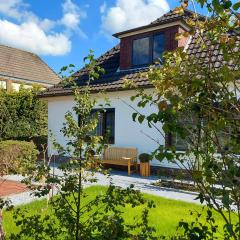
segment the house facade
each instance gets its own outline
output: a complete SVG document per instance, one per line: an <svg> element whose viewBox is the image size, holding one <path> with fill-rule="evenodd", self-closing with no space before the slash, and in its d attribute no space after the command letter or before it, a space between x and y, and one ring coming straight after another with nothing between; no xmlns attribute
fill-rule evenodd
<svg viewBox="0 0 240 240"><path fill-rule="evenodd" d="M111 140L110 144L120 147L136 147L139 153L150 153L155 150L158 145L155 140L164 146L166 137L160 135L155 129L151 128L145 123L141 124L137 123L132 120L132 115L138 107L136 102L130 100L131 96L135 95L135 91L123 88L124 82L129 81L140 88L144 88L147 91L153 92L154 90L147 78L138 73L142 73L148 71L148 67L156 61L161 63L161 55L166 51L172 51L179 47L183 47L188 54L197 54L202 57L200 48L196 41L195 37L187 37L177 41L175 37L177 33L186 32L190 30L185 19L192 16L192 12L186 9L184 13L169 12L150 24L115 34L113 36L118 38L120 42L119 44L98 58L98 64L106 71L96 81L91 84L92 97L97 99L99 104L104 100L98 93L104 90L112 105L102 115L96 131L97 135L104 135L106 128L110 129ZM65 113L71 110L74 104L72 89L54 86L43 93L39 96L48 101L48 111L49 115L48 124L49 129L53 134L57 142L64 146L67 141L60 131L63 126ZM85 85L88 78L86 70L84 68L72 75L80 87ZM154 159L151 164L155 166L164 167L177 168L177 166L166 161L161 163ZM149 105L142 109L138 109L144 114L149 114L157 111L154 107ZM57 154L52 147L51 141L49 138L49 154ZM184 143L175 140L178 148L182 150ZM217 57L215 64L220 64ZM79 117L75 115L76 121Z"/></svg>
<svg viewBox="0 0 240 240"><path fill-rule="evenodd" d="M9 91L19 91L20 87L27 88L32 88L33 85L38 85L45 89L52 86L60 81L60 79L57 75L41 58L34 54L29 52L14 48L3 45L0 45L0 88Z"/></svg>

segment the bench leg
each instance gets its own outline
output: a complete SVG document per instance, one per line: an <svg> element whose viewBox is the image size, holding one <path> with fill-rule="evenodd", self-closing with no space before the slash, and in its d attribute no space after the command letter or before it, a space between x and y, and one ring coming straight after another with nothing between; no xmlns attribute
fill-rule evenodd
<svg viewBox="0 0 240 240"><path fill-rule="evenodd" d="M137 162L135 168L136 166L136 173L138 173L138 164Z"/></svg>
<svg viewBox="0 0 240 240"><path fill-rule="evenodd" d="M130 176L131 172L131 165L132 164L128 163L128 176Z"/></svg>

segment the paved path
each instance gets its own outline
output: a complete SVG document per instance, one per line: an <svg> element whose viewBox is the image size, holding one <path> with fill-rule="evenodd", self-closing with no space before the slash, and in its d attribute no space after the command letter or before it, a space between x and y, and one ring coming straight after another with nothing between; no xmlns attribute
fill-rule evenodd
<svg viewBox="0 0 240 240"><path fill-rule="evenodd" d="M18 181L15 181L3 179L0 178L0 197L8 196L14 194L25 192L28 190L26 185Z"/></svg>
<svg viewBox="0 0 240 240"><path fill-rule="evenodd" d="M24 178L23 176L17 175L7 175L0 179L0 183L3 183L3 179L8 184L2 185L0 186L0 190L2 189L0 192L0 196L6 199L9 199L13 205L17 205L24 204L31 202L35 200L39 200L39 198L38 197L34 197L31 192L26 189L26 187L24 184L20 183ZM15 183L19 182L18 183L18 184ZM5 188L4 190L3 187Z"/></svg>
<svg viewBox="0 0 240 240"><path fill-rule="evenodd" d="M159 186L155 186L152 184L159 180L157 177L143 178L138 175L135 175L129 176L126 174L128 173L115 171L111 173L111 181L114 185L119 186L123 188L125 188L133 184L135 189L139 190L142 192L154 195L171 199L180 200L193 203L200 203L199 201L195 199L197 195L196 193L183 191L175 189L158 187ZM109 185L110 181L107 177L101 174L97 174L96 178L97 176L98 182L94 185L102 185L106 186Z"/></svg>
<svg viewBox="0 0 240 240"><path fill-rule="evenodd" d="M125 188L133 184L136 189L142 192L158 196L176 200L180 200L193 203L200 203L199 200L195 200L197 195L194 193L168 188L163 188L152 185L159 179L157 177L143 178L138 175L134 174L130 176L127 176L127 173L122 171L112 171L109 179L106 175L103 175L98 173L94 175L98 179L97 183L86 183L85 186L99 185L106 186L110 185L110 181L115 185ZM27 203L32 201L36 199L36 197L33 197L30 192L26 192L18 194L9 196L9 199L16 205ZM8 176L8 180L20 180L23 178L19 176ZM55 168L55 174L61 175L62 174L59 169Z"/></svg>

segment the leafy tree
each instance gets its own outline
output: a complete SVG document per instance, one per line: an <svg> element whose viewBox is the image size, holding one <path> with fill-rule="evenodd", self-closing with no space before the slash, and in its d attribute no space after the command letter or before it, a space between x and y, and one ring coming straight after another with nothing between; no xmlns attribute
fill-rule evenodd
<svg viewBox="0 0 240 240"><path fill-rule="evenodd" d="M206 220L207 224L201 224L198 216L195 223L181 222L179 226L185 230L185 235L182 239L216 239L219 228L215 226L211 211L217 211L222 217L225 223L221 239L240 239L240 161L239 157L240 145L240 113L239 102L240 56L239 45L240 41L239 22L239 14L235 12L240 6L239 2L234 4L230 1L213 1L197 0L203 7L207 7L212 16L201 21L198 14L187 20L192 29L189 33L179 34L178 39L191 35L195 37L195 42L205 54L204 58L190 53L181 48L165 54L163 67L152 66L146 75L155 89L155 94L141 90L131 99L139 101L137 105L144 108L147 104L155 105L158 111L148 115L143 115L139 111L133 114L134 120L140 123L146 121L150 127L155 128L165 139L168 144L162 145L156 140L159 146L151 155L160 161L167 159L190 173L199 191L198 199L207 205L208 213ZM185 142L185 152L179 152L177 148L177 138ZM184 1L183 5L175 10L181 12L189 5L188 1ZM215 51L220 53L220 64L216 65ZM169 144L169 135L172 140Z"/></svg>
<svg viewBox="0 0 240 240"><path fill-rule="evenodd" d="M82 88L77 87L75 83L69 76L63 85L71 85L74 95L75 105L72 110L65 114L65 121L62 132L68 140L67 147L62 147L58 143L54 143L55 147L61 155L68 156L69 160L59 166L62 171L61 176L52 174L51 169L45 165L40 165L36 169L32 169L32 173L27 182L32 189L34 189L37 196L43 196L49 193L54 185L57 189L57 195L53 197L49 203L51 214L36 214L31 216L25 211L16 210L15 215L16 223L20 228L20 232L9 236L10 240L17 239L33 238L36 239L74 239L78 240L109 239L156 239L154 236L154 229L148 226L148 212L155 204L151 201L146 201L139 191L135 191L132 186L126 189L122 189L111 184L105 193L99 194L93 199L87 199L87 203L82 202L87 196L84 190L84 183L91 182L97 182L93 172L106 173L101 168L101 162L96 155L100 155L106 146L103 137L91 134L97 126L98 120L98 113L91 114L93 107L98 106L96 100L91 98L91 82L98 77L102 70L98 65L91 52L89 56L85 59L87 68L89 75L88 83ZM135 224L127 224L120 207L136 207L144 204L144 210L140 216L135 216ZM44 184L36 186L31 185L32 180L39 181L44 178ZM91 171L86 171L93 166L95 168ZM103 109L108 103L101 105ZM70 71L73 67L71 64ZM69 68L65 67L64 71Z"/></svg>

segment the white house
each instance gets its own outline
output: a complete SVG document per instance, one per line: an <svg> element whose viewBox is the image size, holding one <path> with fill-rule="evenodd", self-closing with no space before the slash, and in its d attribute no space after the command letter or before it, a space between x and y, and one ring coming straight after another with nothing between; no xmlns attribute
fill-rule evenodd
<svg viewBox="0 0 240 240"><path fill-rule="evenodd" d="M140 76L139 73L147 70L149 65L153 63L163 52L173 50L179 47L184 47L189 54L201 53L194 37L177 40L175 38L176 33L180 33L185 31L189 31L189 27L186 22L185 18L192 15L191 11L185 10L184 14L178 13L171 11L148 25L129 30L115 34L114 37L120 38L120 44L107 52L97 59L100 66L105 69L105 73L96 81L91 86L93 98L97 97L100 103L103 99L97 94L104 89L109 99L111 106L107 110L99 124L98 130L98 134L104 134L107 125L111 130L111 144L121 147L134 147L138 148L138 153L148 152L149 153L156 149L157 143L151 139L157 139L161 144L165 145L165 138L160 135L157 131L147 126L147 124L140 124L132 121L132 116L133 110L130 106L137 108L136 102L131 102L130 97L134 95L136 91L123 89L124 80L130 80L139 87L147 89L147 91L154 91L148 80ZM72 89L55 86L42 93L40 96L48 101L48 127L60 144L64 145L66 141L60 131L63 126L65 113L73 108L74 104ZM87 78L86 69L82 69L73 75L76 81L79 86L84 86ZM166 167L177 167L172 164L165 162L161 164L156 159L151 165ZM141 112L150 113L154 111L153 107L147 105ZM51 142L49 138L49 148L51 152ZM181 149L181 141L178 142Z"/></svg>

